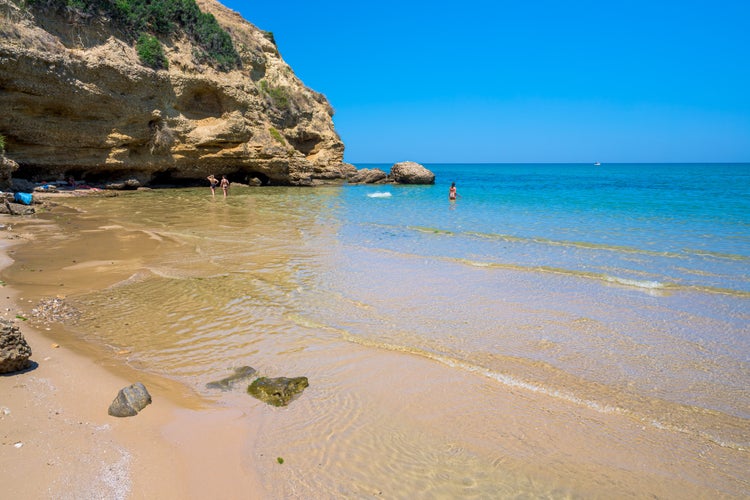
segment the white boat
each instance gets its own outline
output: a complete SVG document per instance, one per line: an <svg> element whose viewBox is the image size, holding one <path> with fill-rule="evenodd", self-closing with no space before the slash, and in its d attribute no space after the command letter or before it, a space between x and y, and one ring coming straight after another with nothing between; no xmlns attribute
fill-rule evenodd
<svg viewBox="0 0 750 500"><path fill-rule="evenodd" d="M600 166L601 164L601 163L597 161L597 162L594 163L594 166Z"/></svg>

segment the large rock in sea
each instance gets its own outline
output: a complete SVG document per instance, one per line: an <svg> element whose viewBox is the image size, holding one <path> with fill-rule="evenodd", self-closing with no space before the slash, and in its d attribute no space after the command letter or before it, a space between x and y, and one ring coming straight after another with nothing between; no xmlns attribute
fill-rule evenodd
<svg viewBox="0 0 750 500"><path fill-rule="evenodd" d="M371 169L367 168L363 168L358 170L349 176L348 182L354 184L380 184L388 181L387 174L383 170L376 168Z"/></svg>
<svg viewBox="0 0 750 500"><path fill-rule="evenodd" d="M393 181L402 184L434 184L435 180L435 174L422 165L411 161L410 161L396 163L391 167L390 176Z"/></svg>
<svg viewBox="0 0 750 500"><path fill-rule="evenodd" d="M0 0L0 132L4 137L6 156L19 165L13 176L38 181L73 178L90 183L135 179L140 185L205 183L207 174L225 174L231 182L246 183L247 179L258 178L263 184L304 185L344 181L355 168L343 162L344 146L332 123L333 109L325 96L306 87L280 55L272 33L262 31L214 0L196 0L202 12L212 14L231 42L235 56L231 64L210 57L209 49L197 45L195 29L181 26L171 34L155 33L166 58L165 68L153 69L142 62L136 49L137 35L121 24L126 22L106 12L115 2L85 2Z"/></svg>
<svg viewBox="0 0 750 500"><path fill-rule="evenodd" d="M254 381L248 388L248 393L256 398L274 406L285 406L289 404L294 396L302 392L309 384L307 377L300 377L290 378L284 377L274 378L260 377Z"/></svg>
<svg viewBox="0 0 750 500"><path fill-rule="evenodd" d="M0 319L0 373L8 373L23 370L29 368L31 364L30 358L33 352L18 328L12 321Z"/></svg>
<svg viewBox="0 0 750 500"><path fill-rule="evenodd" d="M152 399L145 386L141 382L137 382L129 386L121 389L109 407L108 414L117 417L125 417L134 416L149 404L151 404Z"/></svg>

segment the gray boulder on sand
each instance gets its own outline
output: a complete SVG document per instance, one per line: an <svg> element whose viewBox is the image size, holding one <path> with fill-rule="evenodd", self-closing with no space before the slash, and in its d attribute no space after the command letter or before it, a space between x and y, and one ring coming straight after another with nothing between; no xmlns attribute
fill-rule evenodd
<svg viewBox="0 0 750 500"><path fill-rule="evenodd" d="M394 182L405 184L434 184L435 180L435 174L417 162L406 161L397 163L391 167L390 176Z"/></svg>
<svg viewBox="0 0 750 500"><path fill-rule="evenodd" d="M134 416L145 407L152 402L151 397L143 383L137 382L132 385L124 388L120 390L117 396L113 401L108 410L109 415L117 417L123 417Z"/></svg>
<svg viewBox="0 0 750 500"><path fill-rule="evenodd" d="M19 216L31 215L36 212L34 207L7 201L2 202L4 203L0 203L0 214Z"/></svg>
<svg viewBox="0 0 750 500"><path fill-rule="evenodd" d="M274 378L260 377L254 381L248 388L248 393L254 397L267 403L274 406L285 406L289 404L294 396L302 392L309 384L307 377L288 378L284 377Z"/></svg>
<svg viewBox="0 0 750 500"><path fill-rule="evenodd" d="M31 349L18 327L14 325L12 321L0 319L0 373L8 373L23 370L31 366L30 357L32 353Z"/></svg>

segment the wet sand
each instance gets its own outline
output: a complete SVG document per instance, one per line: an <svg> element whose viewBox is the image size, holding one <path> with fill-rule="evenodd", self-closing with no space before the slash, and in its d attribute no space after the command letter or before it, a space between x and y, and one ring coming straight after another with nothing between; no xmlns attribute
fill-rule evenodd
<svg viewBox="0 0 750 500"><path fill-rule="evenodd" d="M349 342L323 335L305 340L306 346L287 358L309 376L312 384L288 411L272 408L238 394L233 404L217 405L174 381L132 368L118 352L78 341L57 324L37 331L24 321L16 321L34 351L35 370L0 377L0 421L0 475L7 495L16 498L353 498L376 496L387 498L425 497L454 498L499 498L515 496L660 498L743 497L748 492L748 454L643 423L626 415L601 411L522 388L500 384L480 373L459 369L416 355ZM136 381L145 383L155 401L135 417L119 419L107 415L107 408L119 389ZM0 231L1 267L7 266L9 245L35 238L34 223L28 222L11 231ZM34 306L9 284L3 288L0 313L10 319ZM477 490L477 478L482 480L484 489Z"/></svg>
<svg viewBox="0 0 750 500"><path fill-rule="evenodd" d="M254 432L242 410L208 408L185 388L173 382L130 369L110 352L77 342L53 324L45 331L35 329L15 316L25 314L29 304L6 284L0 297L0 310L3 318L14 319L32 349L33 368L23 372L0 375L0 480L5 498L246 498L249 491L261 498L264 492L251 467L244 466L245 445ZM154 401L135 417L119 418L109 416L107 410L118 390L137 381L144 382ZM33 236L4 230L0 234L0 267L11 263L6 253L10 246ZM13 218L4 222L13 224Z"/></svg>

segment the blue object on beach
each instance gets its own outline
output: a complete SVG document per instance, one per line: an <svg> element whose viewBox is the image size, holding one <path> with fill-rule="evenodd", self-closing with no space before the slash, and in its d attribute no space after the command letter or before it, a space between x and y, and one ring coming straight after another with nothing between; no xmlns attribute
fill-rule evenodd
<svg viewBox="0 0 750 500"><path fill-rule="evenodd" d="M17 202L27 205L31 205L32 201L32 194L30 193L16 192L14 195L14 200Z"/></svg>

